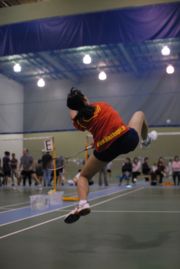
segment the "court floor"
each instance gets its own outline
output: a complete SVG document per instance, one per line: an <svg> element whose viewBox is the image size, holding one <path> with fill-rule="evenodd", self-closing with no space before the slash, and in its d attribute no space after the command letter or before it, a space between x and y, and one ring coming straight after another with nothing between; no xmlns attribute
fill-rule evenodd
<svg viewBox="0 0 180 269"><path fill-rule="evenodd" d="M73 224L66 225L63 220L68 211L73 208L74 203L65 202L60 206L47 211L32 213L29 204L29 195L33 193L27 189L18 191L5 189L0 191L0 268L4 269L17 268L32 268L55 269L63 268L84 269L107 269L111 268L136 269L180 269L180 187L152 187L141 184L138 184L130 189L113 185L107 188L93 188L90 198L92 207L92 213ZM68 193L75 191L74 189L63 190ZM38 191L34 189L34 194Z"/></svg>

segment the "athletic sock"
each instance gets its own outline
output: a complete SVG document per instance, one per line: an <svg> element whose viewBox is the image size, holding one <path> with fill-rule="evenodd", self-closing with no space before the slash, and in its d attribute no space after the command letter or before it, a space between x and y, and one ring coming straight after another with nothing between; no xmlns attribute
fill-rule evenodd
<svg viewBox="0 0 180 269"><path fill-rule="evenodd" d="M79 204L80 207L87 203L87 200L81 200L80 199Z"/></svg>

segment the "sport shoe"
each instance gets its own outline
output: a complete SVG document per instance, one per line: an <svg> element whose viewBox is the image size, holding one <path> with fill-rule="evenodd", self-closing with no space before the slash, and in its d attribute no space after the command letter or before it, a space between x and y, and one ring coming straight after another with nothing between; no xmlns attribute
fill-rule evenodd
<svg viewBox="0 0 180 269"><path fill-rule="evenodd" d="M79 206L73 210L65 217L64 221L65 223L70 224L76 222L81 216L85 216L89 214L91 210L90 209L90 205L87 203L84 204L80 206Z"/></svg>
<svg viewBox="0 0 180 269"><path fill-rule="evenodd" d="M147 138L141 142L141 147L145 147L149 146L152 140L150 136L150 134L148 134Z"/></svg>
<svg viewBox="0 0 180 269"><path fill-rule="evenodd" d="M153 141L154 141L158 138L158 134L156 130L154 130L149 133L148 134L147 138L143 141L141 142L141 146L144 147L150 146L148 145Z"/></svg>

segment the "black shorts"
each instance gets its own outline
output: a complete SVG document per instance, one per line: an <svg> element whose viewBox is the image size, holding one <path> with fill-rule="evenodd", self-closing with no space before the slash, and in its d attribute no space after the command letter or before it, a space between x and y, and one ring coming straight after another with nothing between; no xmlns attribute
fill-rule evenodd
<svg viewBox="0 0 180 269"><path fill-rule="evenodd" d="M33 170L22 170L21 173L21 175L25 177L26 175L27 177L30 176L36 172Z"/></svg>
<svg viewBox="0 0 180 269"><path fill-rule="evenodd" d="M130 128L127 132L112 143L109 147L109 148L103 151L97 152L99 151L94 150L94 155L97 159L105 162L109 162L116 158L118 156L122 154L126 154L134 150L137 146L139 142L139 138L138 134L135 129Z"/></svg>
<svg viewBox="0 0 180 269"><path fill-rule="evenodd" d="M56 170L56 174L57 176L62 175L63 171L63 168L58 169Z"/></svg>
<svg viewBox="0 0 180 269"><path fill-rule="evenodd" d="M11 175L11 170L5 169L4 170L4 176L10 177Z"/></svg>

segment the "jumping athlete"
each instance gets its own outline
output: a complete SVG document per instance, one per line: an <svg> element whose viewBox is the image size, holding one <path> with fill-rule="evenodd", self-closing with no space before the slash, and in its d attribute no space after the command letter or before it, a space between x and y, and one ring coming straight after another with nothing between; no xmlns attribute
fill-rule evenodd
<svg viewBox="0 0 180 269"><path fill-rule="evenodd" d="M67 106L69 109L70 117L76 129L83 131L87 130L92 134L94 142L94 151L85 164L78 177L77 186L78 195L80 199L78 207L71 211L65 218L65 223L72 223L78 220L82 216L84 216L90 213L90 206L87 200L89 191L89 186L88 181L100 170L119 155L128 153L134 150L141 140L141 144L145 146L149 145L152 139L149 133L148 135L148 129L144 113L140 111L135 112L126 126L118 112L110 105L104 102L89 103L87 97L80 91L78 89L72 88L67 97Z"/></svg>

